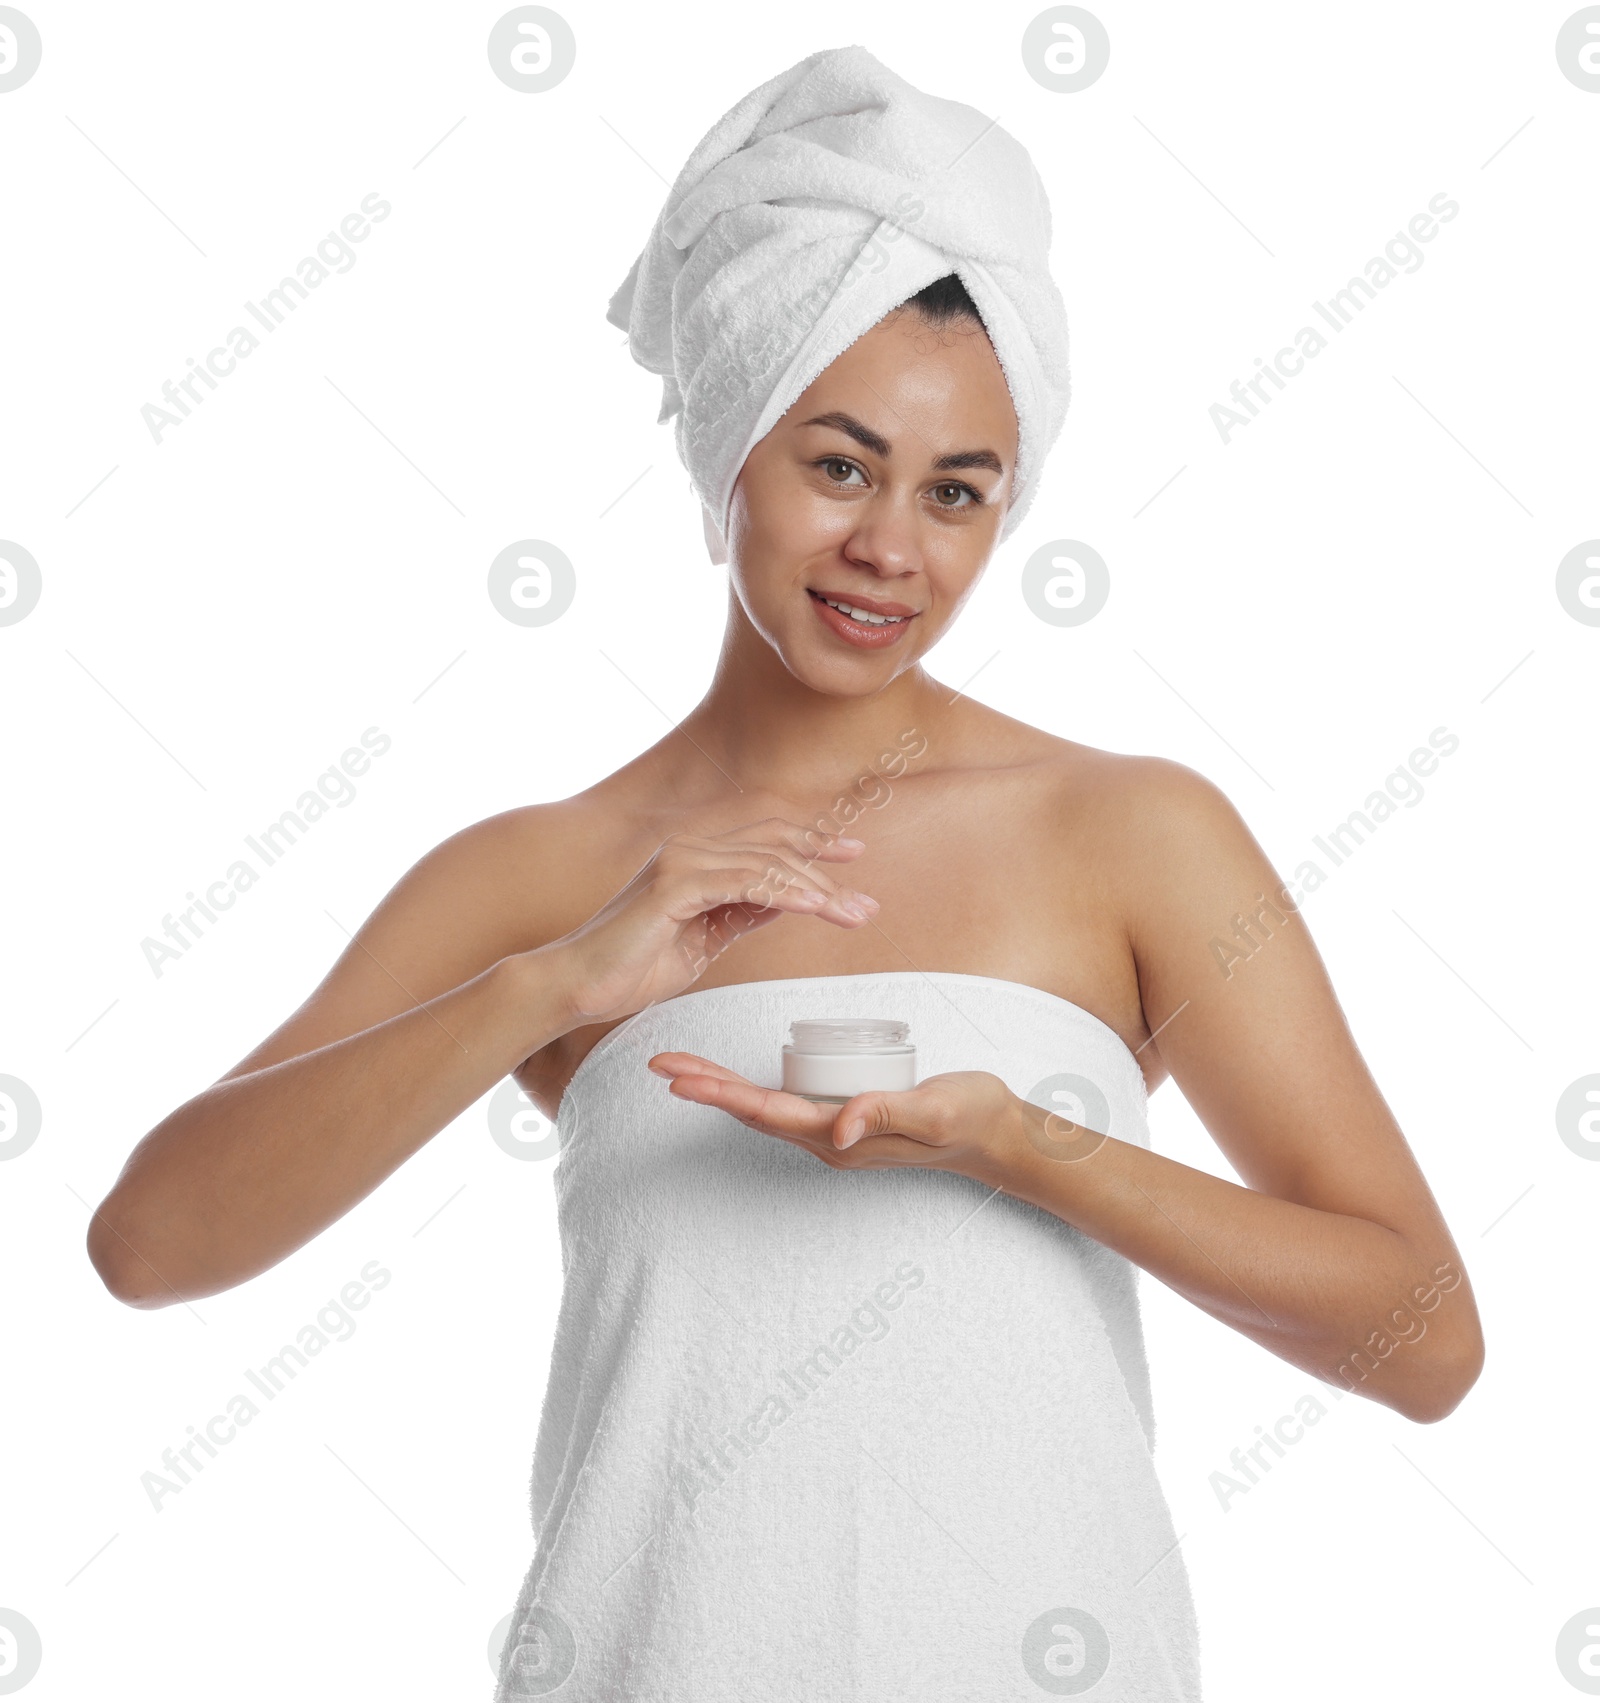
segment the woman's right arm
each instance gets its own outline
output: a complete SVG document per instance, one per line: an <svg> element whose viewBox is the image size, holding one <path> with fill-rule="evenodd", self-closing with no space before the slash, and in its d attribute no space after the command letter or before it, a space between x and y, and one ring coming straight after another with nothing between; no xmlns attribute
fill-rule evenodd
<svg viewBox="0 0 1600 1703"><path fill-rule="evenodd" d="M424 1144L533 1053L574 1027L619 1017L689 985L733 940L788 910L860 927L814 860L848 860L861 848L784 823L757 824L713 839L669 839L588 922L547 944L525 947L532 923L516 899L528 889L527 833L512 814L459 833L422 859L384 899L306 1003L234 1069L170 1114L139 1143L89 1225L88 1256L113 1296L135 1307L156 1308L228 1290L273 1266L350 1210Z"/></svg>

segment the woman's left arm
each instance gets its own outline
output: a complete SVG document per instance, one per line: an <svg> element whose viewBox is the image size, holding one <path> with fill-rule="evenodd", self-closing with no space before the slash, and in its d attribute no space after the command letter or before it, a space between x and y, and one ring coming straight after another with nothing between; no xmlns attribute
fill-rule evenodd
<svg viewBox="0 0 1600 1703"><path fill-rule="evenodd" d="M1461 1258L1428 1184L1355 1043L1311 934L1258 843L1220 788L1181 764L1146 759L1139 820L1121 865L1122 903L1152 1046L1246 1187L1128 1144L1106 1138L1083 1163L1053 1139L1047 1111L1023 1104L1024 1141L1011 1143L998 1185L1049 1210L1141 1265L1206 1311L1305 1371L1378 1400L1419 1423L1440 1420L1454 1409L1478 1377L1485 1356L1480 1321Z"/></svg>
<svg viewBox="0 0 1600 1703"><path fill-rule="evenodd" d="M1134 849L1120 861L1126 919L1150 1041L1245 1186L1068 1121L1063 1113L1025 1103L988 1072L956 1072L933 1077L907 1092L861 1094L834 1113L684 1054L657 1055L650 1066L673 1079L673 1093L722 1108L751 1127L796 1143L839 1169L915 1164L958 1171L1046 1210L1136 1263L1207 1312L1294 1365L1424 1423L1442 1419L1457 1406L1482 1370L1481 1324L1460 1255L1415 1158L1356 1047L1316 947L1271 864L1225 795L1195 770L1146 758Z"/></svg>

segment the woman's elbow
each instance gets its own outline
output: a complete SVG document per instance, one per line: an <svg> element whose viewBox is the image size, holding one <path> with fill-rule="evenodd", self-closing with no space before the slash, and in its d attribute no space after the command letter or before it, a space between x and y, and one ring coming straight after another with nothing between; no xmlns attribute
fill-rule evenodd
<svg viewBox="0 0 1600 1703"><path fill-rule="evenodd" d="M115 1207L109 1196L91 1218L86 1238L86 1255L108 1293L125 1305L144 1310L155 1310L182 1299L136 1251L137 1236L130 1237L127 1226L114 1220Z"/></svg>
<svg viewBox="0 0 1600 1703"><path fill-rule="evenodd" d="M1452 1414L1477 1382L1485 1362L1485 1346L1481 1329L1474 1318L1470 1328L1462 1331L1456 1340L1438 1342L1426 1366L1425 1375L1418 1379L1405 1404L1399 1407L1404 1416L1419 1424L1437 1423Z"/></svg>

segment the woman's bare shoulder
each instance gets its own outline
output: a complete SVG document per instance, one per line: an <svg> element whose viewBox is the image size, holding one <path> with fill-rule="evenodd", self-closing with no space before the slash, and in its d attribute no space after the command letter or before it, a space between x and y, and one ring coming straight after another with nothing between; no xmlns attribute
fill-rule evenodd
<svg viewBox="0 0 1600 1703"><path fill-rule="evenodd" d="M306 1002L228 1075L237 1076L343 1038L463 984L505 957L547 945L587 918L607 894L599 890L609 872L598 852L602 832L593 799L579 797L512 808L474 822L438 841L403 869Z"/></svg>
<svg viewBox="0 0 1600 1703"><path fill-rule="evenodd" d="M1059 782L1052 791L1065 816L1091 831L1117 888L1132 893L1148 882L1170 880L1178 865L1213 858L1226 848L1234 852L1252 842L1248 828L1228 795L1211 777L1180 761L1154 754L1115 752L1077 745L1071 752L1058 755L1051 767Z"/></svg>
<svg viewBox="0 0 1600 1703"><path fill-rule="evenodd" d="M1244 901L1282 893L1283 883L1240 810L1218 782L1189 765L1164 756L1106 751L1059 741L1069 748L1052 752L1041 764L1056 782L1043 790L1050 801L1049 823L1059 827L1059 842L1099 875L1099 890L1121 920L1130 942L1148 944L1171 937L1208 939L1217 916L1230 916Z"/></svg>
<svg viewBox="0 0 1600 1703"><path fill-rule="evenodd" d="M1122 814L1127 822L1188 818L1193 812L1228 802L1216 783L1196 769L1161 755L1114 751L1071 740L986 708L981 725L981 743L995 765L1028 771L1032 782L1070 802L1075 811L1087 806Z"/></svg>
<svg viewBox="0 0 1600 1703"><path fill-rule="evenodd" d="M570 797L515 806L468 824L443 839L415 864L406 879L441 895L450 893L450 911L458 917L463 903L490 910L524 942L534 945L568 930L572 911L590 902L597 882L604 883L637 845L642 859L660 836L646 798L617 773Z"/></svg>

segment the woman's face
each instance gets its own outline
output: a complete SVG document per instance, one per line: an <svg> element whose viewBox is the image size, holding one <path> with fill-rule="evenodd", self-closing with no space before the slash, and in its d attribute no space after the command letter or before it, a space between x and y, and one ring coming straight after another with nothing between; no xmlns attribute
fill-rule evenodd
<svg viewBox="0 0 1600 1703"><path fill-rule="evenodd" d="M965 317L935 329L914 310L901 310L861 337L819 376L748 456L736 484L729 516L728 554L734 591L751 623L796 677L819 691L853 695L878 690L931 649L970 593L995 545L1011 493L1017 446L1017 420L999 361L982 326ZM855 617L829 604L848 605Z"/></svg>

